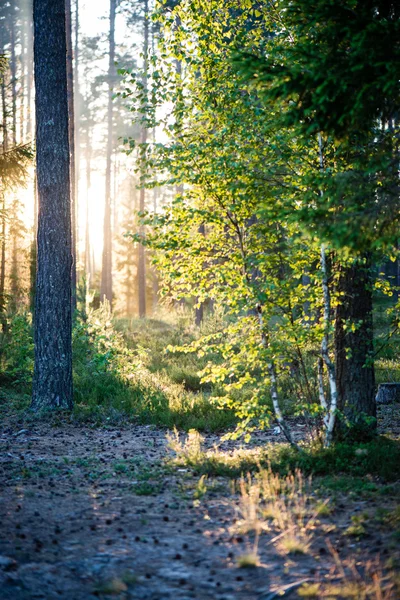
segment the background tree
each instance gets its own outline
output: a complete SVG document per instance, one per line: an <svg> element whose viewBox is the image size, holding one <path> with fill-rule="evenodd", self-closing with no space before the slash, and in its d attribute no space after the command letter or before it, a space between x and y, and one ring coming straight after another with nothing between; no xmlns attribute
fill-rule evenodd
<svg viewBox="0 0 400 600"><path fill-rule="evenodd" d="M112 232L111 209L112 200L111 197L111 170L113 146L113 92L115 84L116 69L115 64L115 20L116 16L117 0L110 0L110 19L109 42L109 59L108 82L108 105L107 120L108 126L107 139L106 162L105 197L104 222L103 245L102 270L100 294L101 299L107 299L111 306L113 301L112 282Z"/></svg>

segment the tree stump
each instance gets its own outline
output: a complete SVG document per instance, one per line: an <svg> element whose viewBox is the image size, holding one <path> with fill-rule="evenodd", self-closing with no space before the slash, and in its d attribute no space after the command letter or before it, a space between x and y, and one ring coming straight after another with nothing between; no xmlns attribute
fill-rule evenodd
<svg viewBox="0 0 400 600"><path fill-rule="evenodd" d="M377 404L383 405L400 402L400 383L383 383L379 385L377 394L376 399Z"/></svg>

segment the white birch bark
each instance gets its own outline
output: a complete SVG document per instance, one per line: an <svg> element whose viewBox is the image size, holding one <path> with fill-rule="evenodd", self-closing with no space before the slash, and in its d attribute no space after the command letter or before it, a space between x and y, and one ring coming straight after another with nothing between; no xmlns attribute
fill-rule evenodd
<svg viewBox="0 0 400 600"><path fill-rule="evenodd" d="M330 391L331 399L328 415L324 421L326 425L325 446L328 448L331 442L336 418L337 400L338 395L337 391L335 365L331 360L329 354L329 344L330 314L331 306L330 293L329 289L325 246L321 245L321 252L322 283L324 300L324 332L321 347L321 351L322 357L327 368Z"/></svg>
<svg viewBox="0 0 400 600"><path fill-rule="evenodd" d="M290 430L287 425L283 416L280 406L279 401L278 386L275 365L273 361L270 361L267 366L270 379L271 389L271 394L275 417L278 424L289 443L294 447L298 448L297 444L293 440ZM266 349L268 346L268 342L264 327L262 311L262 307L258 304L256 308L260 327L262 345Z"/></svg>
<svg viewBox="0 0 400 600"><path fill-rule="evenodd" d="M336 372L335 365L331 360L329 354L330 323L331 301L328 279L328 274L326 252L325 245L322 243L320 256L322 276L322 284L324 304L324 313L323 317L324 327L324 332L321 347L321 352L323 360L327 368L330 391L331 399L329 410L324 419L325 427L325 446L329 447L331 443L336 418L337 402L338 395L336 381ZM319 153L320 168L322 172L324 168L322 138L320 132L318 135ZM325 409L327 409L327 405L325 400L325 406L322 404ZM324 194L321 190L321 196ZM323 390L323 381L322 383L322 392Z"/></svg>

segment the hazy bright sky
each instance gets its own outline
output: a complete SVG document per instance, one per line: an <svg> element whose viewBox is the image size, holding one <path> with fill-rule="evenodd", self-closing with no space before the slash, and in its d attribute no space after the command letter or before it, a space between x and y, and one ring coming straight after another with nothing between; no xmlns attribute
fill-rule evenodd
<svg viewBox="0 0 400 600"><path fill-rule="evenodd" d="M100 161L97 165L93 164L94 168L91 179L91 188L89 192L89 216L91 241L98 266L101 259L103 240L103 221L105 186L104 171L104 164ZM109 28L109 20L110 0L80 0L79 8L80 18L80 37L92 37L100 35L107 40ZM85 165L84 160L81 164L80 190L79 217L80 236L81 241L80 246L83 253L83 230L86 218L86 208L84 200L86 196L85 181ZM117 44L121 43L126 32L122 19L117 13L115 37ZM104 123L100 123L96 133L94 133L95 138L104 134ZM102 68L105 72L108 67L108 57L105 53Z"/></svg>

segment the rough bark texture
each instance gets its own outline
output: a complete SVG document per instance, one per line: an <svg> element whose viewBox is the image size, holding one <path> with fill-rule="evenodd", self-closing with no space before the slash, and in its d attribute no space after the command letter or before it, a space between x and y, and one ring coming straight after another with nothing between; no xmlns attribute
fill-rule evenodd
<svg viewBox="0 0 400 600"><path fill-rule="evenodd" d="M372 357L373 353L372 285L370 264L368 260L363 262L358 260L349 266L341 268L338 285L338 290L340 295L336 313L335 341L336 361L336 375L338 394L338 408L345 417L345 423L342 418L337 425L337 434L343 435L351 431L355 434L359 433L374 432L375 424L366 425L365 417L376 417L375 384L375 375Z"/></svg>
<svg viewBox="0 0 400 600"><path fill-rule="evenodd" d="M36 108L37 177L39 208L38 216L37 275L35 310L35 361L33 385L32 409L36 410L48 408L71 408L73 403L72 368L72 347L71 274L72 258L70 186L66 52L65 0L34 0L34 45Z"/></svg>
<svg viewBox="0 0 400 600"><path fill-rule="evenodd" d="M100 297L102 301L106 298L112 306L112 242L111 219L111 170L113 143L113 93L115 74L115 28L116 6L116 0L110 0L110 19L109 42L109 63L108 82L109 86L108 95L108 131L106 159L105 200L103 234L102 276L101 281Z"/></svg>
<svg viewBox="0 0 400 600"><path fill-rule="evenodd" d="M72 255L73 259L72 268L72 303L73 309L75 309L77 300L76 296L77 288L77 216L76 193L76 187L75 182L76 178L75 167L75 115L74 92L73 56L72 43L71 0L66 0L66 31L67 53L67 78L68 100L69 126L70 164L71 198L71 216L72 238Z"/></svg>

